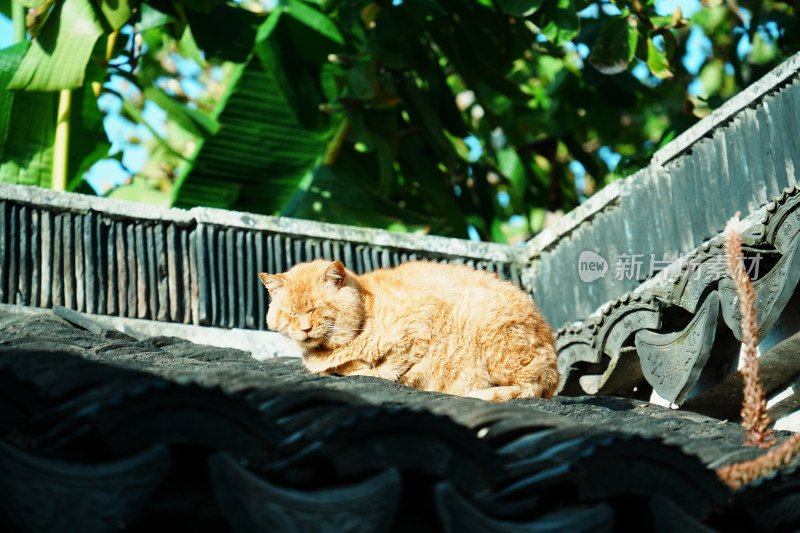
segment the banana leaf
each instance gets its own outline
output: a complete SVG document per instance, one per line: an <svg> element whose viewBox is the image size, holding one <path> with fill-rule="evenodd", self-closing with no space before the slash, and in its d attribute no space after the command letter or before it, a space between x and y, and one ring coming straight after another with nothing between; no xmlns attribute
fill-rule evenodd
<svg viewBox="0 0 800 533"><path fill-rule="evenodd" d="M23 89L29 91L53 91L76 88L83 85L88 63L98 38L104 33L103 24L90 0L65 0L56 6L44 24L36 40L32 43L9 85L9 89Z"/></svg>
<svg viewBox="0 0 800 533"><path fill-rule="evenodd" d="M50 187L52 179L53 148L58 107L58 92L16 91L7 90L6 86L23 59L31 43L23 42L0 51L0 182ZM72 92L72 111L70 117L70 146L68 162L68 189L72 190L79 185L83 175L90 165L107 154L110 147L102 126L102 117L89 83ZM97 74L90 68L90 75Z"/></svg>
<svg viewBox="0 0 800 533"><path fill-rule="evenodd" d="M198 143L198 147L189 164L179 176L173 194L173 205L186 208L201 205L270 214L278 213L295 192L300 181L323 151L325 142L302 128L281 88L270 74L264 70L259 59L255 56L248 63L238 66L232 77L225 95L220 100L215 118L220 125L217 133Z"/></svg>
<svg viewBox="0 0 800 533"><path fill-rule="evenodd" d="M323 153L330 126L318 118L322 115L316 108L322 97L318 88L309 76L297 76L290 81L278 75L292 60L292 41L303 36L298 31L315 32L310 25L301 25L290 34L286 28L287 20L294 21L295 14L284 15L284 11L275 10L259 29L255 53L243 64L236 66L226 90L211 115L219 126L215 133L198 142L198 146L188 165L181 170L173 192L173 205L186 208L201 205L269 214L279 214L298 189L301 181ZM294 61L294 69L315 67L305 62ZM303 119L314 116L315 124Z"/></svg>

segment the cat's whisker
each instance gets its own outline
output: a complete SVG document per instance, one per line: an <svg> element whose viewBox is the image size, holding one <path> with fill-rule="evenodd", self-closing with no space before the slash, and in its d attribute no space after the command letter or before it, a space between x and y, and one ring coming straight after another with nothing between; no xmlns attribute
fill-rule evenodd
<svg viewBox="0 0 800 533"><path fill-rule="evenodd" d="M359 333L364 331L364 327L353 327L334 325L328 327L329 332L344 333Z"/></svg>
<svg viewBox="0 0 800 533"><path fill-rule="evenodd" d="M354 336L362 332L360 331L362 330L335 330L330 332L331 334L340 335L347 335Z"/></svg>

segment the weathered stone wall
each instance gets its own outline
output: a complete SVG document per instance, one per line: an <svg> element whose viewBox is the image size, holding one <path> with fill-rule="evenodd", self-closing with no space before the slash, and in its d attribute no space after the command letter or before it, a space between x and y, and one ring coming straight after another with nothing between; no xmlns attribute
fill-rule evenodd
<svg viewBox="0 0 800 533"><path fill-rule="evenodd" d="M281 273L297 263L318 258L339 259L358 273L415 259L464 263L493 272L517 283L521 283L520 250L501 245L418 235L397 234L383 231L199 208L189 210L157 208L133 203L27 187L0 184L0 303L48 308L59 305L87 313L229 328L265 329L266 292L258 279L257 272Z"/></svg>

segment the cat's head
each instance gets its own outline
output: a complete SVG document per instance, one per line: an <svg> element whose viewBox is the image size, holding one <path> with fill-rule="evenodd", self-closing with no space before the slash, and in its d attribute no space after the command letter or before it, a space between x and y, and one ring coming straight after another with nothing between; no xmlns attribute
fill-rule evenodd
<svg viewBox="0 0 800 533"><path fill-rule="evenodd" d="M272 300L267 315L267 325L269 329L280 332L285 336L294 341L306 352L318 349L333 349L348 344L360 331L364 313L360 286L354 274L346 269L340 261L317 260L312 262L298 264L285 273L272 275L265 273L258 274L260 279L269 292Z"/></svg>

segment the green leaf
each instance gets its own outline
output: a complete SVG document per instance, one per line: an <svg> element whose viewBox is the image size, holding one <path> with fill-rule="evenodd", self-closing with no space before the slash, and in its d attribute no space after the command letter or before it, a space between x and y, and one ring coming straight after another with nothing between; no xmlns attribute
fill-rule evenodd
<svg viewBox="0 0 800 533"><path fill-rule="evenodd" d="M141 32L175 22L175 17L159 10L148 2L141 3L141 19L136 25L137 31Z"/></svg>
<svg viewBox="0 0 800 533"><path fill-rule="evenodd" d="M498 152L497 155L498 168L503 175L510 181L517 193L522 193L526 185L525 166L514 148L508 148Z"/></svg>
<svg viewBox="0 0 800 533"><path fill-rule="evenodd" d="M670 78L674 75L670 69L669 62L665 54L653 43L652 39L647 39L647 64L653 75L660 79L666 79Z"/></svg>
<svg viewBox="0 0 800 533"><path fill-rule="evenodd" d="M21 63L31 43L24 41L0 51L0 182L18 184L34 185L49 187L51 182L52 168L52 147L55 134L55 124L57 104L57 94L53 93L25 92L19 93L8 90L6 86Z"/></svg>
<svg viewBox="0 0 800 533"><path fill-rule="evenodd" d="M186 17L197 45L205 52L207 59L215 58L239 63L247 61L251 55L256 36L257 27L263 22L263 17L234 5L222 4L216 4L209 11L201 10L199 5L188 4L199 10L187 9Z"/></svg>
<svg viewBox="0 0 800 533"><path fill-rule="evenodd" d="M108 23L112 30L116 30L123 26L130 18L132 14L132 12L127 0L103 0L100 4L100 8Z"/></svg>
<svg viewBox="0 0 800 533"><path fill-rule="evenodd" d="M278 9L274 9L264 22L259 25L256 35L256 43L259 44L267 40L270 36L280 20L282 11Z"/></svg>
<svg viewBox="0 0 800 533"><path fill-rule="evenodd" d="M446 135L438 113L432 105L430 101L417 85L416 80L405 76L402 87L402 95L405 101L406 107L414 126L422 128L424 136L431 142L431 147L443 163L450 168L454 167L457 156L453 147Z"/></svg>
<svg viewBox="0 0 800 533"><path fill-rule="evenodd" d="M548 0L538 14L542 17L542 33L553 43L560 46L575 37L578 33L580 29L580 20L573 0Z"/></svg>
<svg viewBox="0 0 800 533"><path fill-rule="evenodd" d="M455 136L463 137L467 135L462 115L455 104L455 97L448 83L443 67L435 53L419 39L410 39L406 36L422 33L422 29L401 7L397 9L383 9L377 17L375 31L371 32L369 47L373 52L373 57L382 68L394 64L394 68L414 71L420 79L424 80L427 97L438 113L442 125ZM454 43L451 50L457 49L458 45Z"/></svg>
<svg viewBox="0 0 800 533"><path fill-rule="evenodd" d="M338 65L332 63L328 63L321 66L320 83L326 102L332 103L339 98L344 82L345 75L343 69Z"/></svg>
<svg viewBox="0 0 800 533"><path fill-rule="evenodd" d="M173 192L173 205L183 207L202 205L270 214L279 213L295 193L303 177L324 151L325 142L302 127L297 118L296 111L289 99L270 71L265 71L257 57L246 64L237 66L213 114L221 126L216 134L198 143L198 147L188 166L180 171Z"/></svg>
<svg viewBox="0 0 800 533"><path fill-rule="evenodd" d="M668 30L662 30L657 33L663 38L662 45L665 55L668 60L672 59L677 51L678 45L677 39L672 31Z"/></svg>
<svg viewBox="0 0 800 533"><path fill-rule="evenodd" d="M281 54L294 56L293 61L299 60L304 64L313 64L315 71L321 64L328 63L332 53L336 54L346 51L343 46L313 25L305 23L297 18L284 13L281 26L277 36L273 36L271 40L273 46L280 48ZM289 73L294 77L296 69L284 59L282 62ZM311 12L323 17L326 17L312 8Z"/></svg>
<svg viewBox="0 0 800 533"><path fill-rule="evenodd" d="M191 28L187 28L183 33L179 42L178 45L179 50L184 56L194 60L199 66L206 66L207 62L192 35Z"/></svg>
<svg viewBox="0 0 800 533"><path fill-rule="evenodd" d="M378 160L379 178L378 193L385 196L389 193L394 176L395 150L397 131L397 112L393 109L387 110L371 110L364 114L364 126L369 133L372 146Z"/></svg>
<svg viewBox="0 0 800 533"><path fill-rule="evenodd" d="M437 234L463 238L468 237L466 215L460 210L459 201L450 187L450 177L440 168L438 159L421 135L403 135L398 138L397 160L400 166L404 181L410 185L409 190L401 196L406 203L405 208L421 214L427 215L425 219L431 227L431 231Z"/></svg>
<svg viewBox="0 0 800 533"><path fill-rule="evenodd" d="M58 101L58 92L15 92L4 88L17 66L23 61L23 56L31 44L27 41L0 51L0 181L46 187L51 186L53 149ZM69 130L70 142L68 160L68 191L78 186L85 171L95 162L106 155L110 146L103 129L103 117L97 106L97 100L89 83L80 88L72 91ZM102 72L99 68L91 73L93 79Z"/></svg>
<svg viewBox="0 0 800 533"><path fill-rule="evenodd" d="M502 12L512 15L522 17L528 16L536 12L543 4L545 0L498 0L498 4Z"/></svg>
<svg viewBox="0 0 800 533"><path fill-rule="evenodd" d="M410 231L427 232L429 228L424 218L415 215L386 200L365 186L362 180L346 168L334 168L326 166L319 166L314 169L311 182L306 190L298 192L298 197L293 202L293 209L282 214L286 216L361 226L375 227L400 231ZM345 167L362 166L358 164Z"/></svg>
<svg viewBox="0 0 800 533"><path fill-rule="evenodd" d="M588 59L590 63L602 73L608 75L618 74L627 70L628 66L634 55L638 38L638 30L631 25L627 16L613 17L605 22L595 44L592 48Z"/></svg>
<svg viewBox="0 0 800 533"><path fill-rule="evenodd" d="M86 83L83 87L72 91L71 99L70 130L70 138L68 162L68 177L67 190L73 190L79 186L84 175L95 162L107 156L111 146L106 135L103 123L104 117L99 109L96 97L90 83ZM98 72L93 73L96 77L105 73L99 67L95 67Z"/></svg>
<svg viewBox="0 0 800 533"><path fill-rule="evenodd" d="M83 84L87 64L98 38L104 33L103 27L90 0L66 0L57 5L44 24L37 38L32 44L10 84L9 89L22 89L32 91L52 91L77 88Z"/></svg>
<svg viewBox="0 0 800 533"><path fill-rule="evenodd" d="M55 129L58 101L58 94L50 92L23 92L15 95L11 114L9 118L8 127L0 161L0 182L37 186L50 188L52 181L53 145L55 137Z"/></svg>
<svg viewBox="0 0 800 533"><path fill-rule="evenodd" d="M775 60L779 54L779 50L774 41L767 39L762 31L756 31L753 36L752 43L752 48L746 59L751 63L757 65L762 65L767 64Z"/></svg>
<svg viewBox="0 0 800 533"><path fill-rule="evenodd" d="M439 63L443 54L448 60L448 68L458 72L465 85L474 91L478 100L485 109L495 115L500 115L510 110L514 104L525 105L528 99L516 83L510 80L508 75L513 66L512 51L521 53L532 45L534 37L525 24L519 24L522 28L518 30L511 29L507 22L509 17L474 2L467 2L456 12L449 12L439 20L432 23L427 28L434 40L427 52L433 56L433 61ZM419 78L429 83L428 73L419 72ZM437 110L444 102L438 97L435 103ZM450 130L454 135L465 136L462 132ZM542 9L536 16L541 19ZM436 89L432 85L430 95ZM453 103L453 94L448 98ZM527 42L528 46L520 46Z"/></svg>
<svg viewBox="0 0 800 533"><path fill-rule="evenodd" d="M326 13L330 13L337 9L343 0L310 0L311 2L319 4L322 11Z"/></svg>
<svg viewBox="0 0 800 533"><path fill-rule="evenodd" d="M359 61L352 67L346 71L347 89L346 97L357 100L368 100L374 97L377 81L374 67L371 61Z"/></svg>
<svg viewBox="0 0 800 533"><path fill-rule="evenodd" d="M345 42L344 38L333 20L318 10L299 0L289 0L288 4L283 8L284 12L293 18L335 43L344 46Z"/></svg>
<svg viewBox="0 0 800 533"><path fill-rule="evenodd" d="M169 194L164 193L144 179L140 178L134 178L131 183L119 186L112 189L106 195L107 198L126 200L144 203L164 207L169 207L171 203L171 198Z"/></svg>
<svg viewBox="0 0 800 533"><path fill-rule="evenodd" d="M4 49L0 50L0 127L2 127L2 136L0 136L0 141L4 144L7 133L7 128L15 93L6 88L9 82L18 68L26 53L30 46L30 41L24 41Z"/></svg>
<svg viewBox="0 0 800 533"><path fill-rule="evenodd" d="M154 86L149 86L144 89L143 93L144 97L151 100L164 110L171 119L190 134L200 137L209 137L218 131L219 125L211 118L199 111L190 108L186 105L179 102L174 99L159 88Z"/></svg>
<svg viewBox="0 0 800 533"><path fill-rule="evenodd" d="M166 139L165 139L145 120L139 107L134 104L130 100L126 99L120 95L117 95L122 101L121 115L135 124L141 124L145 126L155 138L159 145L172 155L177 157L183 160L183 155L170 146Z"/></svg>
<svg viewBox="0 0 800 533"><path fill-rule="evenodd" d="M460 159L466 162L470 162L470 149L467 145L464 139L450 135L445 129L444 133L449 140L453 148Z"/></svg>
<svg viewBox="0 0 800 533"><path fill-rule="evenodd" d="M715 59L703 66L698 76L704 88L704 96L708 97L708 96L716 94L720 89L722 85L724 73L724 64L720 59Z"/></svg>
<svg viewBox="0 0 800 533"><path fill-rule="evenodd" d="M13 0L14 2L15 3L20 4L26 7L27 8L32 8L37 7L42 4L46 2L48 0Z"/></svg>
<svg viewBox="0 0 800 533"><path fill-rule="evenodd" d="M302 127L324 136L330 135L331 127L330 117L319 110L319 105L325 102L320 82L321 66L328 63L327 57L330 52L341 52L341 48L307 26L298 22L291 17L283 15L280 23L272 31L269 38L256 44L255 51L263 67L274 81Z"/></svg>
<svg viewBox="0 0 800 533"><path fill-rule="evenodd" d="M422 55L425 51L420 39L409 38L408 35L418 35L422 31L421 24L408 14L408 6L402 5L389 9L381 9L374 21L374 27L367 33L367 48L372 58L391 69L401 69L410 65L417 70L416 63L423 59Z"/></svg>
<svg viewBox="0 0 800 533"><path fill-rule="evenodd" d="M730 13L727 7L723 6L717 6L698 10L691 18L691 24L702 27L707 35L712 35L716 33L718 29L725 26Z"/></svg>
<svg viewBox="0 0 800 533"><path fill-rule="evenodd" d="M222 2L219 0L185 0L177 2L174 0L170 0L173 5L178 9L178 3L182 4L181 8L186 10L199 12L200 13L207 14L211 13L216 6Z"/></svg>

